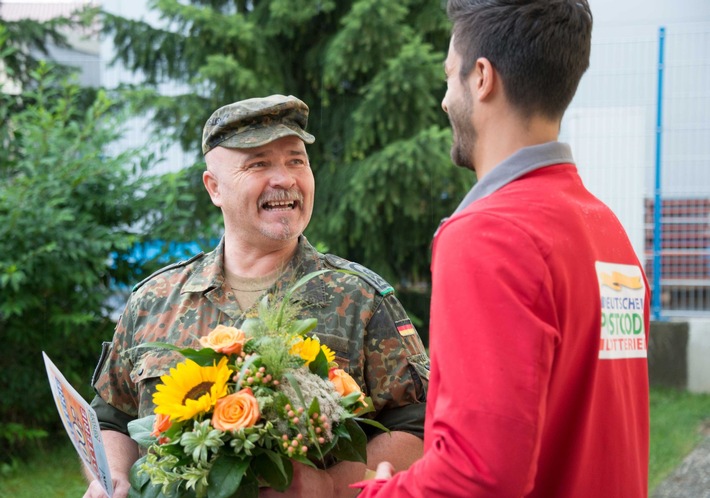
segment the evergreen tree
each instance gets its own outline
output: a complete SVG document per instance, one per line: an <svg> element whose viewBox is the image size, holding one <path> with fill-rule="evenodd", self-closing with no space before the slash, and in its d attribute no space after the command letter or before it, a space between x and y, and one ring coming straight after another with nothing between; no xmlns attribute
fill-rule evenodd
<svg viewBox="0 0 710 498"><path fill-rule="evenodd" d="M42 22L27 18L10 21L0 18L0 36L2 40L3 52L1 56L3 76L22 87L32 86L37 83L31 75L48 55L50 45L65 48L70 46L64 33L69 29L75 29L88 26L92 23L98 12L96 8L87 6L74 12L70 16L53 18ZM55 65L53 70L56 75L70 75L73 69L59 65Z"/></svg>
<svg viewBox="0 0 710 498"><path fill-rule="evenodd" d="M368 265L394 283L429 281L429 244L440 219L451 212L473 180L472 174L452 166L449 156L451 137L446 117L439 105L445 89L443 66L450 28L441 0L191 0L148 0L150 8L158 12L163 24L157 26L104 13L104 27L117 48L117 59L145 77L145 85L133 94L143 108L154 110L154 119L161 130L171 129L186 149L197 152L192 185L202 190L199 175L203 166L199 153L202 126L213 110L233 101L276 93L293 94L305 101L311 109L309 129L316 137L316 143L308 148L316 179L316 202L314 218L307 232L310 240L326 245L330 251ZM183 233L196 233L197 227L214 227L217 214L204 194L190 226ZM178 82L186 91L170 97L157 94L158 85L167 81Z"/></svg>

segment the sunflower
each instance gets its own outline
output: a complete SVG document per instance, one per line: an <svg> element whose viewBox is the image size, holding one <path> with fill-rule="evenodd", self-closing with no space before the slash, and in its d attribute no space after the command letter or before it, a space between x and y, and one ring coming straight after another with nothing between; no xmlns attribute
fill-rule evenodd
<svg viewBox="0 0 710 498"><path fill-rule="evenodd" d="M335 353L327 346L325 344L321 344L318 338L314 336L313 338L305 338L299 337L292 345L289 351L290 354L301 357L306 363L308 365L315 360L321 350L325 356L328 363L334 361L335 357Z"/></svg>
<svg viewBox="0 0 710 498"><path fill-rule="evenodd" d="M316 338L304 338L299 337L291 347L289 353L293 355L301 357L306 363L306 365L313 362L321 349L320 341Z"/></svg>
<svg viewBox="0 0 710 498"><path fill-rule="evenodd" d="M228 394L227 383L232 373L227 364L227 358L223 356L218 365L208 366L201 366L189 359L170 369L170 374L161 377L162 384L157 385L152 401L156 404L155 413L169 415L172 420L181 421L187 420L211 410L218 399Z"/></svg>
<svg viewBox="0 0 710 498"><path fill-rule="evenodd" d="M323 344L322 346L321 344L321 349L323 352L325 356L328 363L330 363L334 361L335 357L335 352L332 351L327 345Z"/></svg>

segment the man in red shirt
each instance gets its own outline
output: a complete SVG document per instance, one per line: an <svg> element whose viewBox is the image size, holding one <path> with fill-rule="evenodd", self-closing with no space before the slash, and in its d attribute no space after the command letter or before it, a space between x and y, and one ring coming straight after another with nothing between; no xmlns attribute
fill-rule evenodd
<svg viewBox="0 0 710 498"><path fill-rule="evenodd" d="M425 426L425 454L408 470L391 476L386 464L379 465L378 479L354 485L364 488L360 497L448 497L645 498L647 494L649 413L646 351L649 325L649 291L644 272L623 228L611 210L584 188L568 146L557 141L561 119L589 63L592 17L587 0L448 0L448 13L454 25L445 67L448 87L442 106L449 116L453 130L452 160L458 165L475 170L478 181L453 215L442 223L434 238L432 268L433 282L430 331L431 375Z"/></svg>

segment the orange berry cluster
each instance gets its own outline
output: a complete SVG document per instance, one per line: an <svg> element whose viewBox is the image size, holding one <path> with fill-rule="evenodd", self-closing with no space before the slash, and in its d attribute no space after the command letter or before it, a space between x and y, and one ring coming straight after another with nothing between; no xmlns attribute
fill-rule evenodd
<svg viewBox="0 0 710 498"><path fill-rule="evenodd" d="M297 426L305 424L307 427L312 428L316 438L306 437L300 432L292 438L285 434L282 437L282 445L288 456L300 455L305 456L308 451L308 447L309 439L313 444L323 445L326 441L323 433L329 429L330 425L326 416L314 413L309 417L304 415L305 410L301 407L294 410L288 403L285 407L290 424Z"/></svg>
<svg viewBox="0 0 710 498"><path fill-rule="evenodd" d="M254 370L247 368L244 372L244 377L241 383L244 386L251 387L263 385L264 386L275 386L279 385L279 381L273 378L271 374L268 374L265 367L261 366ZM249 356L242 352L236 361L236 367L239 368ZM239 374L235 373L231 380L236 383L239 382Z"/></svg>

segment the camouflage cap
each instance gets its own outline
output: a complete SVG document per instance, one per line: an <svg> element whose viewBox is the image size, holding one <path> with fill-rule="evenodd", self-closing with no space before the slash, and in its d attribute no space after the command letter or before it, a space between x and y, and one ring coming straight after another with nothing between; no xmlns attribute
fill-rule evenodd
<svg viewBox="0 0 710 498"><path fill-rule="evenodd" d="M207 121L203 129L202 142L203 155L218 146L229 148L251 148L260 146L282 137L292 135L298 137L306 143L310 144L315 141L315 137L305 131L309 110L307 105L303 101L293 96L273 95L268 97L248 99L226 105L216 110Z"/></svg>

